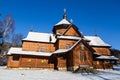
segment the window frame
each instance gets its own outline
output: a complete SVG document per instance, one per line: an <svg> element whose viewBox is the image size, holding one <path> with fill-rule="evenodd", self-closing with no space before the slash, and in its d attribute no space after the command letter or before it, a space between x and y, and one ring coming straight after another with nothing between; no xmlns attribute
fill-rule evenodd
<svg viewBox="0 0 120 80"><path fill-rule="evenodd" d="M20 55L13 55L12 57L12 61L16 62L19 61L20 57Z"/></svg>
<svg viewBox="0 0 120 80"><path fill-rule="evenodd" d="M45 47L40 47L40 52L44 52L45 51Z"/></svg>
<svg viewBox="0 0 120 80"><path fill-rule="evenodd" d="M86 52L80 52L80 60L82 61L86 61L87 59L87 57Z"/></svg>
<svg viewBox="0 0 120 80"><path fill-rule="evenodd" d="M82 43L80 46L80 50L85 50L85 47Z"/></svg>
<svg viewBox="0 0 120 80"><path fill-rule="evenodd" d="M71 47L70 44L66 44L66 49L69 49Z"/></svg>

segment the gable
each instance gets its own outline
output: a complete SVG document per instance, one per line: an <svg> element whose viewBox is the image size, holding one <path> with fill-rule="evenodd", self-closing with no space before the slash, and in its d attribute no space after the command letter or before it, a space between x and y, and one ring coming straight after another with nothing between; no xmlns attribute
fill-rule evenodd
<svg viewBox="0 0 120 80"><path fill-rule="evenodd" d="M67 28L63 35L70 36L77 36L81 37L82 36L80 32L79 32L77 28L76 28L72 25L68 27L68 30Z"/></svg>
<svg viewBox="0 0 120 80"><path fill-rule="evenodd" d="M93 47L90 47L87 43L82 40L73 48L76 49L80 49L78 50L82 51L86 50L84 51L89 51L93 53L94 52L96 52L91 48ZM82 50L80 48L81 45L84 45L84 50Z"/></svg>
<svg viewBox="0 0 120 80"><path fill-rule="evenodd" d="M89 65L93 65L92 64L93 55L92 54L93 52L89 46L90 45L87 45L84 41L80 41L73 49L73 53L74 65L78 66L79 65L81 64L88 65L89 62ZM81 45L85 46L84 47L84 49L81 49ZM85 56L84 57L84 62L83 59L83 52Z"/></svg>

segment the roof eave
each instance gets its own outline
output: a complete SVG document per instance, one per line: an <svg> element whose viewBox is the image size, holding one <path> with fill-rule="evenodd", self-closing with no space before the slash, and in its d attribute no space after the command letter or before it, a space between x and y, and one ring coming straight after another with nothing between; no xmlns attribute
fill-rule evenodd
<svg viewBox="0 0 120 80"><path fill-rule="evenodd" d="M47 43L51 43L53 44L57 41L53 42L47 42L39 41L27 40L21 40L24 41L32 42L36 42Z"/></svg>
<svg viewBox="0 0 120 80"><path fill-rule="evenodd" d="M92 47L104 47L111 48L113 46L104 46L100 45L102 46L98 45L89 45Z"/></svg>

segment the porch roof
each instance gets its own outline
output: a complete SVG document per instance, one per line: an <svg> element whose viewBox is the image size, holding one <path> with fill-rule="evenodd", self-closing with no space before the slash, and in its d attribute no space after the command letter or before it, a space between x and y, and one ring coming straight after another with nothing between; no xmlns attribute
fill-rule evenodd
<svg viewBox="0 0 120 80"><path fill-rule="evenodd" d="M59 49L55 51L54 50L53 54L62 53L69 51L71 49Z"/></svg>
<svg viewBox="0 0 120 80"><path fill-rule="evenodd" d="M41 56L51 56L52 54L53 53L41 52L29 51L23 51L22 48L19 48L11 47L7 54L8 55L16 54L21 55L28 55Z"/></svg>
<svg viewBox="0 0 120 80"><path fill-rule="evenodd" d="M98 55L102 55L100 53L95 52L92 54Z"/></svg>
<svg viewBox="0 0 120 80"><path fill-rule="evenodd" d="M107 60L118 60L118 58L114 56L110 56L100 55L102 56L96 57L96 59Z"/></svg>

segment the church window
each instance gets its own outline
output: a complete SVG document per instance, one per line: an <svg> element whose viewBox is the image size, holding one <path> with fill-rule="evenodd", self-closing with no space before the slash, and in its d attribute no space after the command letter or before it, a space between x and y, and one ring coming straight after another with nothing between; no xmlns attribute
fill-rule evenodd
<svg viewBox="0 0 120 80"><path fill-rule="evenodd" d="M18 55L13 55L12 60L15 61L19 61L20 56Z"/></svg>
<svg viewBox="0 0 120 80"><path fill-rule="evenodd" d="M80 45L80 49L83 50L85 49L85 47L82 43L82 45Z"/></svg>
<svg viewBox="0 0 120 80"><path fill-rule="evenodd" d="M69 49L70 48L70 44L67 44L66 47L66 49Z"/></svg>
<svg viewBox="0 0 120 80"><path fill-rule="evenodd" d="M87 60L86 53L85 52L81 52L80 55L80 60L83 61Z"/></svg>
<svg viewBox="0 0 120 80"><path fill-rule="evenodd" d="M40 52L44 52L45 48L43 47L41 47L40 50Z"/></svg>

